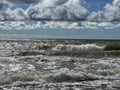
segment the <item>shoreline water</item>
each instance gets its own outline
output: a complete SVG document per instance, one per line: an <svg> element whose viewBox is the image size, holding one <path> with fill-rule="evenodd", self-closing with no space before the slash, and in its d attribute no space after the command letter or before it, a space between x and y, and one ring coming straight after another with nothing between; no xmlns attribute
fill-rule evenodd
<svg viewBox="0 0 120 90"><path fill-rule="evenodd" d="M85 90L90 89L95 90L102 89L115 90L119 90L120 80L119 81L120 73L120 55L119 50L115 51L116 47L108 47L113 50L105 50L104 50L106 46L113 45L117 45L118 50L120 43L118 39L117 41L111 40L99 40L101 41L95 40L67 40L59 39L61 40L55 39L34 39L30 40L26 39L19 40L13 39L15 40L0 40L0 89L3 90L9 90L7 89L16 90L14 89L21 90L46 90L50 89L55 90L79 90L77 89ZM106 57L105 53L109 54Z"/></svg>

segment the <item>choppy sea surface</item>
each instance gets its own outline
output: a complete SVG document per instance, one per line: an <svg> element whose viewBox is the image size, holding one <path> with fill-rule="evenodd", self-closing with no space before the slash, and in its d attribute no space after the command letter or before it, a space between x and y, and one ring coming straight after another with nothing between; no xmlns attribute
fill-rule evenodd
<svg viewBox="0 0 120 90"><path fill-rule="evenodd" d="M120 90L120 54L119 50L105 50L105 47L109 45L120 45L120 40L81 40L75 39L77 40L69 39L68 40L62 39L12 39L8 39L4 40L0 40L0 90Z"/></svg>

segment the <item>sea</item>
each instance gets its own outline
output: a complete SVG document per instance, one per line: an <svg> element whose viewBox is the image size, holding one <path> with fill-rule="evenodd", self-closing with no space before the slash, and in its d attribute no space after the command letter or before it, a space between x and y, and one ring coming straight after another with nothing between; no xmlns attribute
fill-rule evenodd
<svg viewBox="0 0 120 90"><path fill-rule="evenodd" d="M120 40L106 40L84 39L49 39L29 38L31 39L25 38L21 38L19 39L0 39L0 90L120 90L120 51L115 48L115 46L120 46Z"/></svg>

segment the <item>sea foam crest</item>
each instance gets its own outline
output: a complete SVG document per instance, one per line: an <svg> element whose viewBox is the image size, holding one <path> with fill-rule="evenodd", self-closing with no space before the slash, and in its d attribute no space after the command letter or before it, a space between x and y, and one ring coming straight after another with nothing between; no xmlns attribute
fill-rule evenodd
<svg viewBox="0 0 120 90"><path fill-rule="evenodd" d="M57 72L59 73L50 74L46 75L45 78L48 82L60 82L58 83L63 82L75 82L88 81L92 81L101 79L101 77L93 76L95 75L88 74L78 73L80 72L76 73L64 72Z"/></svg>
<svg viewBox="0 0 120 90"><path fill-rule="evenodd" d="M88 44L74 45L69 45L57 44L59 45L55 45L57 46L52 49L54 51L61 51L66 52L64 51L68 52L73 51L73 52L86 51L100 51L104 49L104 46L99 46L95 44Z"/></svg>

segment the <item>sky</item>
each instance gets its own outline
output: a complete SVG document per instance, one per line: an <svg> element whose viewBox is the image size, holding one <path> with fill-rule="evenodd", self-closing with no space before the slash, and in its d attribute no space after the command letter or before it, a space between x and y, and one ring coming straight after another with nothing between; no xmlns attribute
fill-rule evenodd
<svg viewBox="0 0 120 90"><path fill-rule="evenodd" d="M25 36L43 38L64 38L91 39L120 39L120 0L0 0L0 36L4 36L5 37L9 35L18 37L19 36Z"/></svg>

